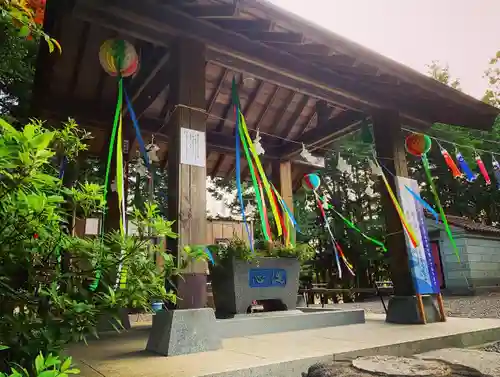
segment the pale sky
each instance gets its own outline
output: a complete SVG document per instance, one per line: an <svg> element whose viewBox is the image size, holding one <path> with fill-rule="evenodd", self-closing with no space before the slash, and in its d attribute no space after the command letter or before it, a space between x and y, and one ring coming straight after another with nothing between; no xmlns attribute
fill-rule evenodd
<svg viewBox="0 0 500 377"><path fill-rule="evenodd" d="M452 76L460 78L464 92L479 98L483 95L487 85L482 75L487 66L489 60L500 48L500 0L270 0L271 2L299 15L384 55L422 72L427 72L426 65L436 60L449 65Z"/></svg>

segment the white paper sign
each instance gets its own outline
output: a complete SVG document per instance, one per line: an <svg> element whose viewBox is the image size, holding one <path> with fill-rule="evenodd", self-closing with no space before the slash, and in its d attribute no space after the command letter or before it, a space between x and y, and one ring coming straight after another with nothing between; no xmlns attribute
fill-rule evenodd
<svg viewBox="0 0 500 377"><path fill-rule="evenodd" d="M205 167L206 163L206 148L205 133L191 129L181 128L180 140L181 146L181 151L180 160L181 164L191 165L201 167Z"/></svg>
<svg viewBox="0 0 500 377"><path fill-rule="evenodd" d="M99 233L99 219L97 218L87 218L85 222L85 235L98 235Z"/></svg>

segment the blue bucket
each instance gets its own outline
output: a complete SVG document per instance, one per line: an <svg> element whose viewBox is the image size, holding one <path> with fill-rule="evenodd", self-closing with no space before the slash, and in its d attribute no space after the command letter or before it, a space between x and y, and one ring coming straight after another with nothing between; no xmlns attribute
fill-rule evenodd
<svg viewBox="0 0 500 377"><path fill-rule="evenodd" d="M163 306L163 302L153 302L152 305L152 309L154 313L155 311L155 313L162 310Z"/></svg>

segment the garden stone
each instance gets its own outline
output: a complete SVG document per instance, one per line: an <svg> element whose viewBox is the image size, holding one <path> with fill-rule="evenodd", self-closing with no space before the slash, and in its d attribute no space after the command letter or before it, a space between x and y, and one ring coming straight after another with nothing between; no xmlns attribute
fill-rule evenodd
<svg viewBox="0 0 500 377"><path fill-rule="evenodd" d="M160 311L153 316L153 323L146 348L148 350L166 356L170 356L217 350L222 347L222 341L217 330L217 325L214 311L210 308L202 308L200 309L186 309L182 310Z"/></svg>
<svg viewBox="0 0 500 377"><path fill-rule="evenodd" d="M372 377L376 376L385 377L405 377L409 376L424 377L481 377L486 376L479 371L470 367L458 364L446 362L441 360L423 360L412 357L378 356L371 356L367 357L361 357L350 362L318 363L311 366L306 373L302 373L302 377Z"/></svg>

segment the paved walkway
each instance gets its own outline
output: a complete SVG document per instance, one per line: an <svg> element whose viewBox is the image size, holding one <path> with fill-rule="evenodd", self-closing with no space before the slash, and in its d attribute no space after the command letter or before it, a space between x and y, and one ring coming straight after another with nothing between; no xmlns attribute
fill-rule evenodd
<svg viewBox="0 0 500 377"><path fill-rule="evenodd" d="M455 296L444 297L444 305L448 316L456 317L477 318L500 318L500 293L495 292L486 295L476 296L467 296L463 297ZM380 314L385 313L379 298L371 301L356 303L349 303L334 305L328 305L328 307L333 307L345 309L363 309L368 313L375 313ZM387 304L388 297L384 298Z"/></svg>
<svg viewBox="0 0 500 377"><path fill-rule="evenodd" d="M314 363L341 360L359 355L388 354L399 356L406 356L439 348L470 346L489 342L500 338L500 319L474 319L450 318L448 322L424 325L393 325L384 322L385 315L368 315L366 324L352 325L228 339L223 340L223 349L218 351L171 357L163 357L144 351L150 326L142 326L122 334L111 334L99 340L90 342L89 347L82 345L75 345L68 351L82 368L83 377L130 377L195 377L199 376L236 377L243 376L262 377L266 376L279 377L298 376Z"/></svg>

